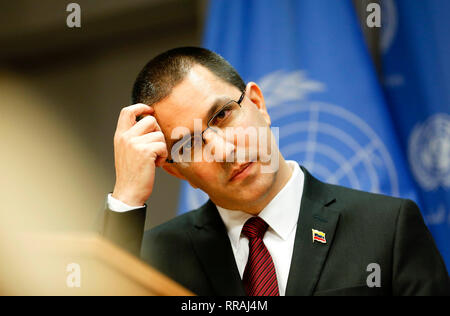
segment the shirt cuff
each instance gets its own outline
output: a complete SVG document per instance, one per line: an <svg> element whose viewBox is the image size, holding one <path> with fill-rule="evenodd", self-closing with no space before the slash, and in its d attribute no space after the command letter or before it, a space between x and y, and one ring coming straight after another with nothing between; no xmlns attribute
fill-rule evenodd
<svg viewBox="0 0 450 316"><path fill-rule="evenodd" d="M145 207L145 205L139 206L130 206L112 197L112 193L109 193L107 199L107 204L108 208L112 211L121 213L126 212L144 207Z"/></svg>

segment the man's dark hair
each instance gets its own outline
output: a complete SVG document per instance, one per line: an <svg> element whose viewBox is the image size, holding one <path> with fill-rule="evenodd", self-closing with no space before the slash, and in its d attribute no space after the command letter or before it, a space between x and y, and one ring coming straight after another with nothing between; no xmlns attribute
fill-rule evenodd
<svg viewBox="0 0 450 316"><path fill-rule="evenodd" d="M165 52L157 56L148 62L139 74L134 84L132 94L132 103L142 103L150 105L160 101L169 95L174 87L184 79L193 66L198 65L204 66L220 79L236 87L241 91L245 90L245 83L235 69L221 56L207 49L198 47L180 47Z"/></svg>

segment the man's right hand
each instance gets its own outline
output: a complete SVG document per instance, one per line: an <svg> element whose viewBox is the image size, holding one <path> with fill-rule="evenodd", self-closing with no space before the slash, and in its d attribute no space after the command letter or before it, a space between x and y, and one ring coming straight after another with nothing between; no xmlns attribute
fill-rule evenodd
<svg viewBox="0 0 450 316"><path fill-rule="evenodd" d="M154 112L153 108L144 104L135 104L130 106L123 108L120 114L114 138L114 147L116 178L116 182L112 196L116 199L130 206L142 206L152 193L155 175L155 168L163 164L168 154L165 139L160 127L153 116ZM136 118L142 115L148 115L137 122Z"/></svg>

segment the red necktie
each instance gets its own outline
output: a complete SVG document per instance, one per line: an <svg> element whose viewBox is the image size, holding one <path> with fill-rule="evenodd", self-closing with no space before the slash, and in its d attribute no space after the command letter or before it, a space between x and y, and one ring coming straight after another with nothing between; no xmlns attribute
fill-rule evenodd
<svg viewBox="0 0 450 316"><path fill-rule="evenodd" d="M279 296L279 292L275 268L270 254L262 240L265 233L269 225L264 220L259 217L251 217L245 224L241 232L249 239L249 254L248 261L246 265L243 277L243 281L246 292L248 296Z"/></svg>

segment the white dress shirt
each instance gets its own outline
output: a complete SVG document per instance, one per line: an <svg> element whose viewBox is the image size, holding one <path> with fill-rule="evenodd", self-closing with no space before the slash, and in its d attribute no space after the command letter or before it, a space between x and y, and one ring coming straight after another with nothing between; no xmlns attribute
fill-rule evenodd
<svg viewBox="0 0 450 316"><path fill-rule="evenodd" d="M269 225L267 232L264 236L263 241L272 257L277 275L280 297L285 295L291 262L300 207L304 183L304 175L297 162L293 161L286 161L293 171L290 179L282 189L258 215ZM253 215L237 210L229 210L216 206L226 227L238 269L242 280L249 253L248 238L241 234L242 229L245 223Z"/></svg>
<svg viewBox="0 0 450 316"><path fill-rule="evenodd" d="M107 199L107 203L108 207L111 211L123 213L124 212L130 211L136 209L144 207L142 206L130 206L127 204L123 203L123 202L112 197L112 193L109 193Z"/></svg>
<svg viewBox="0 0 450 316"><path fill-rule="evenodd" d="M268 229L264 236L263 241L272 257L276 272L280 295L284 296L285 294L291 262L300 207L303 192L304 180L304 175L297 162L288 160L287 163L293 172L290 178L286 184L281 190L258 215L269 225ZM227 230L238 269L242 280L249 253L248 240L241 232L245 222L253 215L237 210L229 210L216 206ZM130 206L114 198L109 193L107 201L110 210L118 212L126 212L143 206Z"/></svg>

